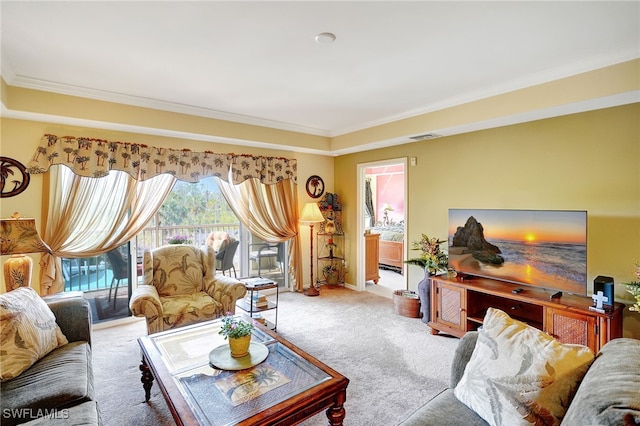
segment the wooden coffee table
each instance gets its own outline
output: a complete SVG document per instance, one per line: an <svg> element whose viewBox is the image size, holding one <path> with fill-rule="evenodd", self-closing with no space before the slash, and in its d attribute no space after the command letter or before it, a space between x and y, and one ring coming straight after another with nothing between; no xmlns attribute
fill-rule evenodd
<svg viewBox="0 0 640 426"><path fill-rule="evenodd" d="M214 368L209 361L209 354L214 348L227 343L218 333L221 326L220 319L138 338L142 353L142 363L140 367L146 402L150 397L150 392L154 379L159 385L176 423L180 425L283 425L296 424L326 409L329 425L342 425L345 415L344 403L349 380L345 377L260 324L254 329L252 341L264 344L270 350L266 360L254 367L242 370L227 371Z"/></svg>

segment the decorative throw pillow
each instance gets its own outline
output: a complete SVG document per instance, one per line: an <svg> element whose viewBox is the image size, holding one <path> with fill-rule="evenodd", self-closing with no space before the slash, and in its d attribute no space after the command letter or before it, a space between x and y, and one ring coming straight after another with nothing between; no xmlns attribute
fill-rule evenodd
<svg viewBox="0 0 640 426"><path fill-rule="evenodd" d="M55 321L55 316L43 299L31 287L21 287L7 293L0 295L0 328L1 332L0 351L0 381L6 381L17 376L54 349L69 342Z"/></svg>
<svg viewBox="0 0 640 426"><path fill-rule="evenodd" d="M456 397L491 425L527 425L534 424L559 425L584 375L594 359L594 354L588 347L574 344L562 344L547 334L522 322L513 319L499 309L489 308L484 319L473 354L460 381L454 390Z"/></svg>
<svg viewBox="0 0 640 426"><path fill-rule="evenodd" d="M217 253L224 250L227 246L229 242L229 236L227 232L222 231L218 231L211 234L208 239L208 244L212 246L215 252Z"/></svg>

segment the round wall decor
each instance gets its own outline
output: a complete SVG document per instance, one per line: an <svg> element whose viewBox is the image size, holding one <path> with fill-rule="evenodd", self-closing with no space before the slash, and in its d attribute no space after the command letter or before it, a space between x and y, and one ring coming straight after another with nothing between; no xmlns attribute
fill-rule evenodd
<svg viewBox="0 0 640 426"><path fill-rule="evenodd" d="M1 198L11 197L19 194L25 190L29 184L30 180L30 176L26 171L25 166L16 160L6 157L0 157L0 178Z"/></svg>
<svg viewBox="0 0 640 426"><path fill-rule="evenodd" d="M317 198L321 197L325 190L324 183L323 179L319 176L315 175L311 175L308 179L306 183L306 191L308 195L312 198Z"/></svg>

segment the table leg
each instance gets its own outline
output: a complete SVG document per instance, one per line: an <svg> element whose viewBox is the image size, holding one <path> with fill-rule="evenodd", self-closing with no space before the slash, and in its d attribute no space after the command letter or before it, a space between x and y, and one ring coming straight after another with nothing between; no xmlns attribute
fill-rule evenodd
<svg viewBox="0 0 640 426"><path fill-rule="evenodd" d="M143 385L145 392L145 402L149 402L151 390L154 378L147 364L146 360L143 355L141 364L139 368L142 373L141 381Z"/></svg>
<svg viewBox="0 0 640 426"><path fill-rule="evenodd" d="M344 403L346 400L346 390L344 390L335 395L334 400L334 405L327 410L326 413L330 426L342 426L344 420L345 414Z"/></svg>

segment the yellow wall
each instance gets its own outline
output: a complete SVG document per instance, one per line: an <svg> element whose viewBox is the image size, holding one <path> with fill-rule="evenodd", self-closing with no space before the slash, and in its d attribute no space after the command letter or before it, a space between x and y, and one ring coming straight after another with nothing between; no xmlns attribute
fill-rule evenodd
<svg viewBox="0 0 640 426"><path fill-rule="evenodd" d="M187 134L197 134L199 138L207 138L220 141L225 138L242 141L248 140L280 145L287 147L302 147L310 149L329 149L331 142L329 138L296 132L205 117L160 110L55 93L9 86L0 78L2 101L7 109L24 113L43 114L68 120L79 120L98 123L102 126L111 125L139 127L144 131L160 129L164 132L181 132Z"/></svg>
<svg viewBox="0 0 640 426"><path fill-rule="evenodd" d="M176 149L187 148L195 151L234 152L238 154L248 153L260 155L296 158L298 162L298 199L301 206L312 200L306 193L304 184L309 176L315 174L323 177L328 191L333 187L333 157L276 150L270 150L252 147L198 141L103 130L83 127L67 126L34 121L9 119L3 118L0 122L0 155L15 159L27 166L43 134L48 133L60 136L66 135L81 136L110 140L145 144ZM22 217L35 217L37 229L41 231L42 215L43 174L31 175L30 183L25 191L16 196L2 199L0 206L0 217L7 218L17 210ZM302 241L304 277L309 277L309 237L308 232L301 232ZM33 254L34 263L33 280L38 283L40 271L39 262L41 255ZM0 273L0 292L5 292L4 277ZM4 263L6 256L1 256L0 263Z"/></svg>
<svg viewBox="0 0 640 426"><path fill-rule="evenodd" d="M356 248L356 164L400 157L417 157L417 166L408 168L407 232L409 241L417 239L422 232L444 238L446 234L448 208L582 209L589 211L588 267L589 283L598 275L614 276L616 284L633 279L633 258L640 258L640 104L619 107L374 150L334 158L330 157L191 140L153 136L5 118L0 120L0 155L17 159L27 165L43 133L72 135L191 149L284 156L298 159L298 193L300 205L312 201L303 190L307 177L316 173L324 178L327 191L339 193L343 204L343 219L348 247ZM34 175L26 191L14 197L3 199L0 205L0 217L8 217L16 210L24 216L35 217L39 228L41 220L42 175ZM640 338L640 314L625 313L625 335ZM304 277L309 277L308 231L302 228ZM410 287L419 281L420 271L413 267L408 267ZM631 301L620 285L615 294L620 301ZM348 265L356 265L356 250L348 250ZM351 267L346 282L355 283L355 268ZM35 277L39 276L38 255L32 255L36 263Z"/></svg>
<svg viewBox="0 0 640 426"><path fill-rule="evenodd" d="M334 150L346 148L377 141L393 139L403 135L415 135L430 132L437 132L450 128L510 117L528 113L539 112L549 108L562 108L573 103L589 102L640 90L640 58L572 76L462 104L456 105L346 134L334 137L331 145Z"/></svg>
<svg viewBox="0 0 640 426"><path fill-rule="evenodd" d="M619 107L425 141L338 157L335 161L335 191L342 197L344 225L351 247L355 247L357 219L356 199L357 189L357 164L401 157L417 157L417 166L408 166L407 232L409 241L417 240L422 232L446 240L448 208L568 209L588 211L588 278L590 294L593 280L598 275L612 276L617 284L633 280L633 262L640 257L640 104ZM625 335L640 338L640 314L625 310ZM422 274L418 268L409 267L409 286L414 289ZM621 285L616 285L616 298L623 302L632 300ZM356 265L356 254L354 250L348 253L348 264ZM347 282L355 282L355 269L351 267Z"/></svg>

